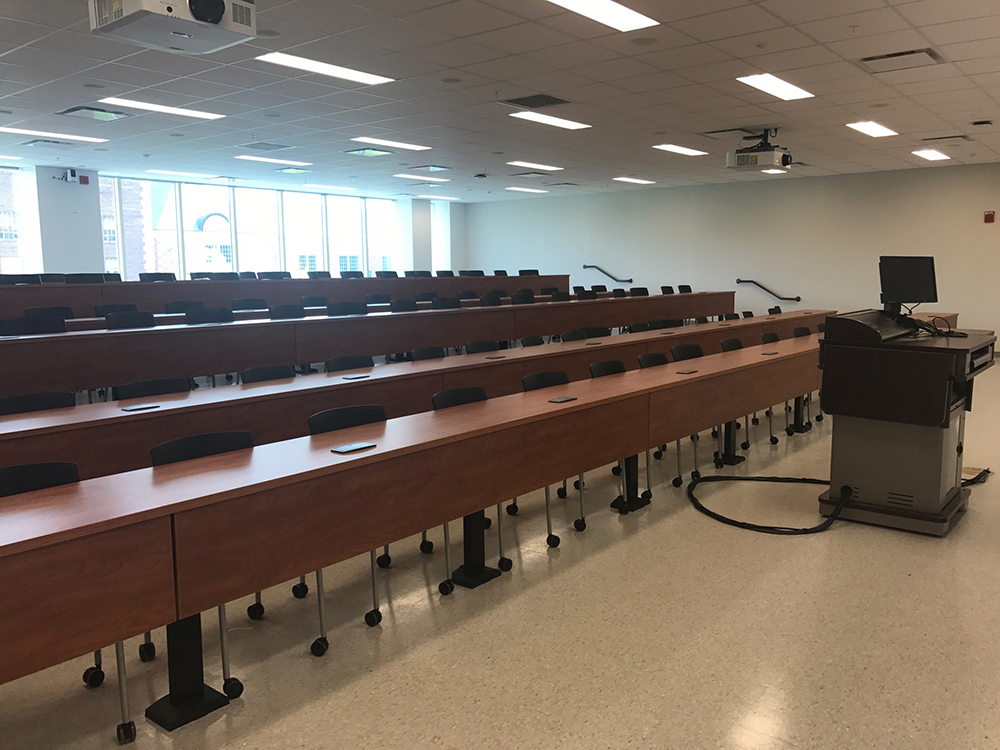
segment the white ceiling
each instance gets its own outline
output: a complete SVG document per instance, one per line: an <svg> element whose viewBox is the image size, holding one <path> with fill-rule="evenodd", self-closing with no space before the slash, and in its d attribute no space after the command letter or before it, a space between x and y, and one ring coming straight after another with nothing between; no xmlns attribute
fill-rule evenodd
<svg viewBox="0 0 1000 750"><path fill-rule="evenodd" d="M475 201L526 198L503 188L569 182L577 186L549 186L550 195L645 188L610 181L615 176L633 176L658 182L656 187L776 178L725 170L725 153L738 147L737 137L715 139L699 134L734 127L781 127L775 142L792 150L801 176L934 167L910 153L929 144L953 157L946 165L1000 161L1000 126L971 126L972 120L1000 119L1000 4L995 0L622 0L624 4L659 21L663 25L622 34L542 0L257 0L258 30L277 35L196 58L147 50L91 34L84 0L0 0L0 125L104 137L110 142L51 152L22 146L27 137L0 133L0 154L23 156L25 163L76 166L124 175L164 169L224 175L253 183L296 188L307 182L357 187L359 194L393 197L434 193ZM147 113L112 123L96 123L55 113L112 95L227 114L214 122ZM398 79L393 83L368 87L282 68L253 59L266 51L283 51ZM551 94L573 102L544 112L594 125L591 129L571 132L517 120L497 100L538 93ZM853 62L863 57L930 47L944 58L939 65L880 75L867 74ZM240 144L263 140L292 147L269 155L315 163L309 175L278 175L274 166L234 160ZM735 81L739 75L772 73L817 95L813 99L783 102ZM368 158L345 154L357 136L372 136L432 146L432 151ZM449 183L430 189L391 175L426 163L447 166ZM565 171L540 179L515 178L514 159L563 166ZM901 135L875 140L844 127L856 120L876 120ZM689 158L650 148L665 141L701 149L711 155ZM922 139L959 134L975 140L926 144Z"/></svg>

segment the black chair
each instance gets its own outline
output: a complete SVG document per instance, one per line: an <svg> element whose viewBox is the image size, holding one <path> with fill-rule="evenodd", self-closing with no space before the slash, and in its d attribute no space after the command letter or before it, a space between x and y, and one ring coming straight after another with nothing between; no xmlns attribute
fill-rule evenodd
<svg viewBox="0 0 1000 750"><path fill-rule="evenodd" d="M707 316L699 316L695 318L696 324L705 324L709 323L709 320Z"/></svg>
<svg viewBox="0 0 1000 750"><path fill-rule="evenodd" d="M518 276L539 276L540 274L538 269L522 269L518 271Z"/></svg>
<svg viewBox="0 0 1000 750"><path fill-rule="evenodd" d="M751 424L756 425L759 421L755 413L753 417L749 415L745 416L744 426L746 427L745 438L741 445L742 450L749 450L751 446ZM738 338L726 338L721 341L721 345L723 352L728 352L742 350L744 347L742 340ZM738 422L736 424L738 429Z"/></svg>
<svg viewBox="0 0 1000 750"><path fill-rule="evenodd" d="M627 370L624 363L619 360L605 360L592 363L589 367L590 374L592 378L599 378L611 375L625 373Z"/></svg>
<svg viewBox="0 0 1000 750"><path fill-rule="evenodd" d="M266 300L259 298L240 298L238 299L233 299L231 303L231 307L233 311L255 311L269 309Z"/></svg>
<svg viewBox="0 0 1000 750"><path fill-rule="evenodd" d="M502 306L502 298L498 296L488 294L480 297L480 306L485 307Z"/></svg>
<svg viewBox="0 0 1000 750"><path fill-rule="evenodd" d="M722 352L727 352L744 349L742 341L738 338L726 338L721 341Z"/></svg>
<svg viewBox="0 0 1000 750"><path fill-rule="evenodd" d="M804 337L812 335L812 330L808 327L798 326L793 329L793 337Z"/></svg>
<svg viewBox="0 0 1000 750"><path fill-rule="evenodd" d="M780 306L775 306L768 309L768 315L775 315L783 313L780 307Z"/></svg>
<svg viewBox="0 0 1000 750"><path fill-rule="evenodd" d="M126 304L109 304L99 305L94 307L94 317L105 317L110 313L134 312L138 311L137 305L124 303Z"/></svg>
<svg viewBox="0 0 1000 750"><path fill-rule="evenodd" d="M640 322L638 323L631 324L627 327L629 333L634 333L647 332L651 329L649 323L645 322Z"/></svg>
<svg viewBox="0 0 1000 750"><path fill-rule="evenodd" d="M151 328L156 326L156 320L153 314L148 312L134 312L124 312L108 313L105 317L108 330L121 330L130 329Z"/></svg>
<svg viewBox="0 0 1000 750"><path fill-rule="evenodd" d="M56 273L43 273L38 275L39 279L41 283L65 283L65 275Z"/></svg>
<svg viewBox="0 0 1000 750"><path fill-rule="evenodd" d="M762 343L765 344L777 343L780 339L777 333L771 332L765 332L761 334Z"/></svg>
<svg viewBox="0 0 1000 750"><path fill-rule="evenodd" d="M340 275L342 279L359 279L364 278L364 273L360 271L341 271Z"/></svg>
<svg viewBox="0 0 1000 750"><path fill-rule="evenodd" d="M315 280L316 279L328 279L332 278L331 272L327 271L307 271L307 278Z"/></svg>
<svg viewBox="0 0 1000 750"><path fill-rule="evenodd" d="M378 293L372 294L365 294L365 303L369 305L380 304L388 304L391 302L391 298L390 294Z"/></svg>
<svg viewBox="0 0 1000 750"><path fill-rule="evenodd" d="M459 276L470 277L485 277L485 272L481 270L459 270Z"/></svg>
<svg viewBox="0 0 1000 750"><path fill-rule="evenodd" d="M745 319L753 318L755 314L751 311L743 311L741 316Z"/></svg>
<svg viewBox="0 0 1000 750"><path fill-rule="evenodd" d="M122 282L122 277L120 273L103 273L103 281L106 283L118 282Z"/></svg>
<svg viewBox="0 0 1000 750"><path fill-rule="evenodd" d="M506 277L509 275L507 271L502 269L498 269L493 271L493 275L495 276L502 277Z"/></svg>
<svg viewBox="0 0 1000 750"><path fill-rule="evenodd" d="M414 278L429 278L432 276L431 271L427 270L413 270L411 271L405 271L404 274L405 277Z"/></svg>
<svg viewBox="0 0 1000 750"><path fill-rule="evenodd" d="M54 333L65 333L67 329L65 319L61 317L48 316L46 317L26 317L10 319L0 321L0 336L21 336Z"/></svg>
<svg viewBox="0 0 1000 750"><path fill-rule="evenodd" d="M272 366L264 366L245 369L239 373L239 379L241 383L248 384L287 379L292 379L296 377L296 370L294 366L290 365L274 365Z"/></svg>
<svg viewBox="0 0 1000 750"><path fill-rule="evenodd" d="M650 352L646 353L640 354L638 358L639 364L641 369L652 367L665 365L669 363L669 359L666 353L658 352Z"/></svg>
<svg viewBox="0 0 1000 750"><path fill-rule="evenodd" d="M476 341L466 345L465 349L467 354L473 354L494 352L499 351L499 344L495 341Z"/></svg>
<svg viewBox="0 0 1000 750"><path fill-rule="evenodd" d="M612 294L615 299L626 298L628 294L625 289L620 288L616 288L612 290Z"/></svg>
<svg viewBox="0 0 1000 750"><path fill-rule="evenodd" d="M572 300L571 296L568 292L556 291L551 293L551 302L568 302Z"/></svg>
<svg viewBox="0 0 1000 750"><path fill-rule="evenodd" d="M238 451L252 449L254 444L250 433L245 431L232 431L203 434L172 440L154 447L150 451L153 467L160 467L171 464ZM223 675L223 692L231 699L239 698L243 691L243 685L238 679L231 676L228 642L228 629L225 604L219 604L218 609ZM248 608L248 616L255 621L261 619L264 614L264 608L258 591L255 603Z"/></svg>
<svg viewBox="0 0 1000 750"><path fill-rule="evenodd" d="M678 293L683 294L692 293L692 287L689 285L678 285Z"/></svg>
<svg viewBox="0 0 1000 750"><path fill-rule="evenodd" d="M560 339L564 342L581 341L587 339L586 333L581 329L575 329L560 335Z"/></svg>
<svg viewBox="0 0 1000 750"><path fill-rule="evenodd" d="M385 279L394 278L398 278L398 273L395 271L376 271L375 274L376 278L381 278Z"/></svg>
<svg viewBox="0 0 1000 750"><path fill-rule="evenodd" d="M705 356L700 345L691 343L685 343L673 346L670 353L675 362L680 362Z"/></svg>
<svg viewBox="0 0 1000 750"><path fill-rule="evenodd" d="M64 319L72 319L75 317L72 307L64 306L55 306L53 307L43 307L29 308L24 310L24 317L60 317Z"/></svg>
<svg viewBox="0 0 1000 750"><path fill-rule="evenodd" d="M102 273L70 273L64 275L64 283L71 284L100 284L105 282L105 275Z"/></svg>
<svg viewBox="0 0 1000 750"><path fill-rule="evenodd" d="M211 272L193 272L189 275L191 280L209 280L211 276Z"/></svg>
<svg viewBox="0 0 1000 750"><path fill-rule="evenodd" d="M445 349L441 347L423 347L411 351L406 357L411 361L419 361L445 358L446 354Z"/></svg>
<svg viewBox="0 0 1000 750"><path fill-rule="evenodd" d="M683 321L679 319L657 319L649 322L650 330L658 330L679 327L683 327Z"/></svg>
<svg viewBox="0 0 1000 750"><path fill-rule="evenodd" d="M592 285L591 291L599 293L607 292L608 290L606 285Z"/></svg>
<svg viewBox="0 0 1000 750"><path fill-rule="evenodd" d="M534 304L535 300L534 296L530 296L523 294L519 294L512 295L511 299L513 305L519 305Z"/></svg>
<svg viewBox="0 0 1000 750"><path fill-rule="evenodd" d="M223 308L207 308L197 307L185 310L185 323L189 325L211 324L218 323L232 323L235 319L234 313L231 309Z"/></svg>
<svg viewBox="0 0 1000 750"><path fill-rule="evenodd" d="M0 285L13 285L36 284L40 285L42 282L39 274L2 274L0 277Z"/></svg>
<svg viewBox="0 0 1000 750"><path fill-rule="evenodd" d="M582 327L581 329L577 329L583 332L586 338L598 338L607 337L612 335L612 329L605 327Z"/></svg>
<svg viewBox="0 0 1000 750"><path fill-rule="evenodd" d="M390 300L390 309L392 313L409 312L414 312L418 310L417 301L410 299L403 299L399 300Z"/></svg>
<svg viewBox="0 0 1000 750"><path fill-rule="evenodd" d="M591 291L583 291L577 294L577 298L579 301L588 300L597 300L598 296L597 292Z"/></svg>
<svg viewBox="0 0 1000 750"><path fill-rule="evenodd" d="M451 278L455 277L454 271L450 270L440 270L435 273L438 278Z"/></svg>
<svg viewBox="0 0 1000 750"><path fill-rule="evenodd" d="M740 320L741 316L736 313L728 313L723 315L723 319L726 321Z"/></svg>
<svg viewBox="0 0 1000 750"><path fill-rule="evenodd" d="M175 314L186 313L188 310L204 308L204 303L200 301L173 301L164 303L164 312L170 314Z"/></svg>
<svg viewBox="0 0 1000 750"><path fill-rule="evenodd" d="M305 318L305 309L303 305L299 304L285 304L283 305L277 305L269 308L269 316L271 320L281 320L300 319Z"/></svg>
<svg viewBox="0 0 1000 750"><path fill-rule="evenodd" d="M436 299L438 296L436 292L431 291L429 292L418 292L414 294L414 299L417 301L430 301Z"/></svg>
<svg viewBox="0 0 1000 750"><path fill-rule="evenodd" d="M542 287L539 293L544 296L545 295L551 295L555 293L560 291L558 287Z"/></svg>
<svg viewBox="0 0 1000 750"><path fill-rule="evenodd" d="M344 371L357 369L374 368L374 359L369 355L348 355L330 359L325 362L325 369L327 373Z"/></svg>
<svg viewBox="0 0 1000 750"><path fill-rule="evenodd" d="M770 443L775 446L779 441L774 433L773 426L773 407L766 410L765 414L768 418ZM776 332L763 332L761 335L762 344L771 344L779 342L780 338ZM789 428L789 416L790 406L788 400L784 404L786 435Z"/></svg>
<svg viewBox="0 0 1000 750"><path fill-rule="evenodd" d="M371 424L384 423L387 418L384 408L378 405L353 405L316 413L309 417L308 424L310 435L319 435ZM382 556L377 556L377 550L370 550L371 583L372 587L373 609L365 614L364 620L369 627L376 627L383 619L380 609L377 574L376 567L387 568L391 563L387 545ZM313 655L319 657L324 655L329 647L327 635L324 599L324 585L322 568L315 571L316 580L320 636L311 644L310 650ZM304 577L300 581L300 586L305 586Z"/></svg>
<svg viewBox="0 0 1000 750"><path fill-rule="evenodd" d="M209 277L211 280L220 281L238 280L241 278L256 278L252 274L245 277L242 277L240 273L236 272L212 272Z"/></svg>
<svg viewBox="0 0 1000 750"><path fill-rule="evenodd" d="M624 362L617 360L605 360L592 363L589 367L591 378L600 378L628 372ZM612 502L611 507L617 509L621 513L627 513L630 509L626 504L626 488L624 472L624 461L620 460L611 472L620 477L620 495ZM641 498L644 502L637 507L647 504L652 495L651 486L650 451L646 450L646 468L647 490L642 493Z"/></svg>
<svg viewBox="0 0 1000 750"><path fill-rule="evenodd" d="M365 315L368 313L368 305L364 302L348 301L346 302L335 302L330 304L327 309L328 316Z"/></svg>
<svg viewBox="0 0 1000 750"><path fill-rule="evenodd" d="M462 300L469 299L478 299L479 297L478 293L470 290L460 291L458 294L458 299Z"/></svg>
<svg viewBox="0 0 1000 750"><path fill-rule="evenodd" d="M256 277L261 280L278 280L291 279L291 273L287 271L272 271L268 272L259 272Z"/></svg>
<svg viewBox="0 0 1000 750"><path fill-rule="evenodd" d="M666 295L673 295L675 292L673 286L661 286L661 294Z"/></svg>
<svg viewBox="0 0 1000 750"><path fill-rule="evenodd" d="M258 275L254 272L248 272L244 271L238 273L238 280L256 280Z"/></svg>
<svg viewBox="0 0 1000 750"><path fill-rule="evenodd" d="M432 309L460 309L462 306L460 298L441 297L437 297L432 300Z"/></svg>
<svg viewBox="0 0 1000 750"><path fill-rule="evenodd" d="M520 295L527 296L534 298L535 294L533 289L529 288L524 288L520 289L516 292Z"/></svg>
<svg viewBox="0 0 1000 750"><path fill-rule="evenodd" d="M522 347L530 347L543 345L544 343L543 339L539 336L525 336L520 339Z"/></svg>
<svg viewBox="0 0 1000 750"><path fill-rule="evenodd" d="M0 398L0 416L4 416L74 407L76 403L75 394L71 392L56 392L54 393L38 393Z"/></svg>
<svg viewBox="0 0 1000 750"><path fill-rule="evenodd" d="M174 273L166 272L155 272L151 273L139 273L139 282L161 282L176 281L176 276Z"/></svg>
<svg viewBox="0 0 1000 750"><path fill-rule="evenodd" d="M582 286L574 286L573 285L572 290L574 294L578 294L586 290L586 287Z"/></svg>
<svg viewBox="0 0 1000 750"><path fill-rule="evenodd" d="M658 352L650 352L639 355L638 360L640 369L645 369L663 366L669 364L669 359L666 353ZM673 487L680 487L683 483L683 472L681 460L681 439L676 439L676 448L677 473L672 481ZM653 453L655 460L661 460L666 450L666 445L662 444ZM692 440L696 442L696 436L692 436Z"/></svg>
<svg viewBox="0 0 1000 750"><path fill-rule="evenodd" d="M330 303L326 296L315 296L300 296L300 304L305 308L311 308L328 307Z"/></svg>
<svg viewBox="0 0 1000 750"><path fill-rule="evenodd" d="M820 333L825 333L825 323L819 323L817 326L817 331Z"/></svg>
<svg viewBox="0 0 1000 750"><path fill-rule="evenodd" d="M132 383L119 386L112 389L112 400L128 400L142 398L148 398L163 395L190 392L191 388L190 380L186 378L176 378L172 379L162 379Z"/></svg>
<svg viewBox="0 0 1000 750"><path fill-rule="evenodd" d="M644 287L632 287L630 290L630 296L634 297L649 296L648 288Z"/></svg>

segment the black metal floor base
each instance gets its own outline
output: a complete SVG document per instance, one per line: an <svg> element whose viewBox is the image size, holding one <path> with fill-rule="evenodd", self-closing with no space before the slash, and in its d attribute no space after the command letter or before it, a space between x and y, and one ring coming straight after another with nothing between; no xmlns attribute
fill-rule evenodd
<svg viewBox="0 0 1000 750"><path fill-rule="evenodd" d="M471 571L467 569L467 565L462 565L453 572L452 580L456 585L471 589L475 588L501 576L501 571L495 568L483 566Z"/></svg>
<svg viewBox="0 0 1000 750"><path fill-rule="evenodd" d="M199 699L194 699L178 705L173 704L169 695L165 696L149 706L145 711L145 715L148 720L168 731L172 731L191 722L195 721L229 704L229 699L222 693L205 685L203 696Z"/></svg>
<svg viewBox="0 0 1000 750"><path fill-rule="evenodd" d="M735 466L747 460L745 456L735 454L731 455L723 454L721 458L724 465L731 466Z"/></svg>

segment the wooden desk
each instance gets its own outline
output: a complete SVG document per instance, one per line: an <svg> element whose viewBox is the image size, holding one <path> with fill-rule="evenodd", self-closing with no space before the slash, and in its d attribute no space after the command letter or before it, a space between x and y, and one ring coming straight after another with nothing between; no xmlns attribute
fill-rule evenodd
<svg viewBox="0 0 1000 750"><path fill-rule="evenodd" d="M589 378L589 364L600 359L621 359L629 369L636 369L639 353L668 350L678 343L698 343L708 355L721 352L720 339L738 336L747 347L759 344L762 331L772 330L789 339L794 326L820 324L831 311L796 312L767 317L707 324L628 335L507 350L496 353L451 356L441 360L393 364L347 373L316 374L285 381L222 387L129 402L102 403L0 418L0 452L6 464L65 461L76 462L84 479L149 467L149 449L167 440L224 429L248 430L258 445L306 435L308 416L321 410L354 404L373 403L382 405L391 418L428 410L432 394L445 389L466 386L483 386L491 398L521 392L521 377L535 372L562 370L574 381ZM121 412L123 404L159 403L157 410L129 413ZM344 375L369 374L364 380L344 380Z"/></svg>

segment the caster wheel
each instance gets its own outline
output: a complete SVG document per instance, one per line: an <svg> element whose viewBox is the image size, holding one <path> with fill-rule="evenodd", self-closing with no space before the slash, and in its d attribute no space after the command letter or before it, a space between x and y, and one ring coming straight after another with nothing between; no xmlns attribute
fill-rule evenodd
<svg viewBox="0 0 1000 750"><path fill-rule="evenodd" d="M682 477L678 476L679 477L675 477L672 481L673 486L678 488L682 486L683 482L683 481Z"/></svg>
<svg viewBox="0 0 1000 750"><path fill-rule="evenodd" d="M387 554L382 554L376 558L376 563L379 568L384 569L389 568L391 564L391 556Z"/></svg>
<svg viewBox="0 0 1000 750"><path fill-rule="evenodd" d="M748 441L744 441L741 445L741 449L744 450L749 450L751 446L749 442Z"/></svg>
<svg viewBox="0 0 1000 750"><path fill-rule="evenodd" d="M765 416L771 418L769 417L773 417L773 411L770 409L769 409L765 412Z"/></svg>
<svg viewBox="0 0 1000 750"><path fill-rule="evenodd" d="M549 547L554 548L559 546L560 542L560 538L555 535L548 535L546 541Z"/></svg>
<svg viewBox="0 0 1000 750"><path fill-rule="evenodd" d="M454 590L454 583L450 580L446 580L439 584L439 591L443 596L447 596L451 594Z"/></svg>
<svg viewBox="0 0 1000 750"><path fill-rule="evenodd" d="M711 433L712 438L718 438L718 431L713 429Z"/></svg>
<svg viewBox="0 0 1000 750"><path fill-rule="evenodd" d="M697 434L693 434L690 438L692 442L699 442L701 437Z"/></svg>
<svg viewBox="0 0 1000 750"><path fill-rule="evenodd" d="M244 688L243 684L236 678L231 677L223 683L223 691L227 697L233 700L237 699L243 694ZM317 639L321 641L326 639Z"/></svg>
<svg viewBox="0 0 1000 750"><path fill-rule="evenodd" d="M364 619L367 626L371 627L375 627L380 624L383 618L382 614L378 609L369 611L365 614Z"/></svg>
<svg viewBox="0 0 1000 750"><path fill-rule="evenodd" d="M105 674L102 669L93 666L87 668L83 674L83 680L87 687L94 688L98 687L104 682Z"/></svg>
<svg viewBox="0 0 1000 750"><path fill-rule="evenodd" d="M519 508L517 504L511 504L505 507L506 513L511 516L515 516L518 514Z"/></svg>
<svg viewBox="0 0 1000 750"><path fill-rule="evenodd" d="M713 454L713 458L714 460L718 460L720 457L720 452L718 451L714 451Z"/></svg>
<svg viewBox="0 0 1000 750"><path fill-rule="evenodd" d="M616 466L612 467L612 474L616 476L620 476L622 472L621 467L616 465Z"/></svg>
<svg viewBox="0 0 1000 750"><path fill-rule="evenodd" d="M804 425L805 429L809 430L812 426L812 425L811 421L807 421Z"/></svg>
<svg viewBox="0 0 1000 750"><path fill-rule="evenodd" d="M700 471L696 470L691 472L691 476L692 480L697 480L701 479L701 475Z"/></svg>
<svg viewBox="0 0 1000 750"><path fill-rule="evenodd" d="M292 590L293 596L297 599L303 599L307 597L309 589L307 584L304 584L300 582L300 583L293 585Z"/></svg>
<svg viewBox="0 0 1000 750"><path fill-rule="evenodd" d="M742 429L742 427L741 423L737 422L735 424L735 429L738 430Z"/></svg>
<svg viewBox="0 0 1000 750"><path fill-rule="evenodd" d="M642 498L648 500L652 498L652 493L651 491L647 489L647 490L643 491L641 495Z"/></svg>
<svg viewBox="0 0 1000 750"><path fill-rule="evenodd" d="M421 553L426 554L430 554L433 550L433 542L429 540L421 541L419 548Z"/></svg>
<svg viewBox="0 0 1000 750"><path fill-rule="evenodd" d="M311 654L316 657L322 657L327 653L329 646L327 638L323 637L318 638L311 644L310 649Z"/></svg>
<svg viewBox="0 0 1000 750"><path fill-rule="evenodd" d="M794 429L790 427L786 429L786 434L788 437L792 437L795 433Z"/></svg>
<svg viewBox="0 0 1000 750"><path fill-rule="evenodd" d="M489 516L484 519L484 529L490 529L492 525L492 520Z"/></svg>
<svg viewBox="0 0 1000 750"><path fill-rule="evenodd" d="M567 492L566 488L559 486L556 492L558 498L563 499L567 498Z"/></svg>
<svg viewBox="0 0 1000 750"><path fill-rule="evenodd" d="M821 422L824 421L824 416L823 414L819 414L815 418L817 422Z"/></svg>
<svg viewBox="0 0 1000 750"><path fill-rule="evenodd" d="M655 450L653 453L654 459L658 460L662 460L663 456L663 452L659 450Z"/></svg>
<svg viewBox="0 0 1000 750"><path fill-rule="evenodd" d="M254 603L247 608L247 615L252 620L261 620L264 616L264 607L262 604Z"/></svg>
<svg viewBox="0 0 1000 750"><path fill-rule="evenodd" d="M756 426L760 424L759 418L754 417L751 421L752 425Z"/></svg>
<svg viewBox="0 0 1000 750"><path fill-rule="evenodd" d="M575 479L573 485L575 490L580 490L580 481Z"/></svg>
<svg viewBox="0 0 1000 750"><path fill-rule="evenodd" d="M770 436L770 443L773 445L777 445L779 441L778 437L774 435Z"/></svg>
<svg viewBox="0 0 1000 750"><path fill-rule="evenodd" d="M232 374L226 374L225 378L227 382L232 382L233 380L234 379Z"/></svg>
<svg viewBox="0 0 1000 750"><path fill-rule="evenodd" d="M724 463L721 459L717 458L714 460L714 464L717 469L719 469L723 468L725 464Z"/></svg>
<svg viewBox="0 0 1000 750"><path fill-rule="evenodd" d="M156 652L155 643L141 643L138 648L139 657L141 662L146 663L153 661L155 658Z"/></svg>
<svg viewBox="0 0 1000 750"><path fill-rule="evenodd" d="M585 530L587 526L585 519L581 518L574 521L574 527L576 531L581 532Z"/></svg>
<svg viewBox="0 0 1000 750"><path fill-rule="evenodd" d="M116 729L118 743L121 745L130 744L136 740L136 727L133 721L126 724L119 724Z"/></svg>
<svg viewBox="0 0 1000 750"><path fill-rule="evenodd" d="M785 411L789 413L792 412L793 407L789 405L785 407Z"/></svg>
<svg viewBox="0 0 1000 750"><path fill-rule="evenodd" d="M505 572L509 572L512 568L512 560L509 558L503 557L498 560L498 567L501 571Z"/></svg>

